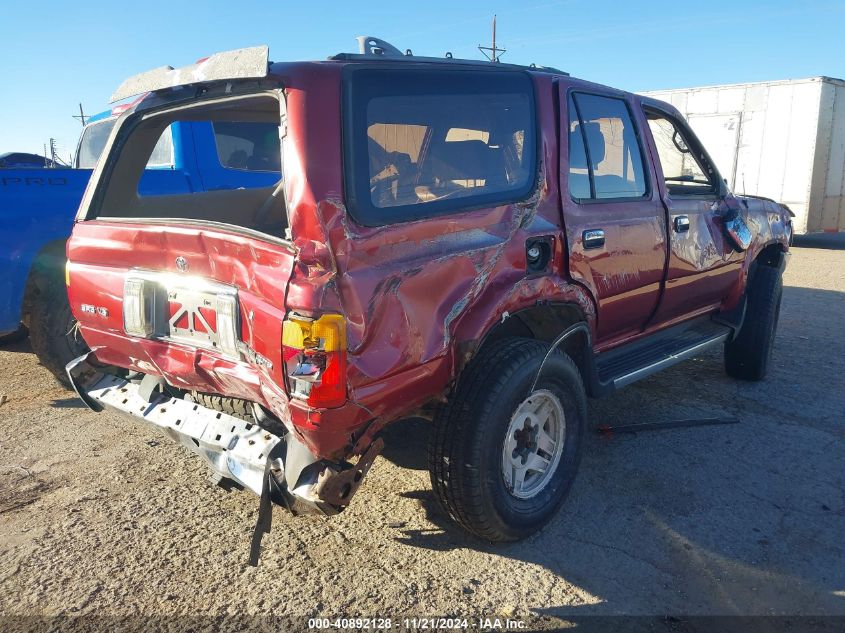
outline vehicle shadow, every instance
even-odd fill
[[[589,404],[590,425],[578,478],[563,509],[538,533],[519,543],[488,544],[459,531],[440,508],[429,488],[405,491],[402,496],[416,500],[425,513],[428,528],[399,530],[395,540],[411,547],[444,552],[462,549],[482,556],[482,560],[512,559],[520,565],[539,565],[552,572],[562,586],[572,586],[593,598],[580,604],[530,604],[531,611],[544,615],[689,614],[715,615],[828,614],[845,615],[845,552],[841,539],[845,516],[845,429],[845,342],[839,334],[845,327],[845,293],[786,286],[777,341],[767,380],[756,383],[734,381],[725,375],[720,348]],[[389,429],[384,456],[400,466],[424,470],[428,422],[409,419]],[[606,437],[597,432],[598,426],[725,416],[739,417],[739,424],[652,431]]]
[[[794,236],[793,241],[793,246],[800,248],[816,248],[834,250],[845,250],[845,232],[840,233],[824,233]]]
[[[21,340],[7,342],[5,343],[0,343],[0,351],[18,353],[32,353],[33,351],[28,337]]]
[[[75,396],[61,399],[54,399],[50,405],[52,408],[67,409],[86,409],[87,407],[81,399]]]

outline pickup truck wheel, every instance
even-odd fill
[[[438,412],[429,448],[429,464],[433,490],[440,504],[449,516],[469,532],[489,541],[511,541],[526,537],[540,528],[556,513],[569,491],[579,463],[586,416],[586,395],[579,371],[570,358],[558,350],[551,354],[533,391],[529,391],[549,345],[531,339],[509,338],[480,352],[461,375],[456,391],[446,406]]]
[[[78,330],[76,321],[72,314],[62,272],[51,275],[47,272],[38,282],[38,293],[33,302],[30,314],[29,325],[31,345],[40,363],[49,370],[62,385],[70,390],[71,386],[65,370],[67,363],[87,352],[88,348]]]
[[[772,352],[778,323],[782,294],[782,277],[779,269],[759,264],[748,292],[746,312],[743,324],[735,338],[725,344],[725,368],[729,376],[745,380],[758,381],[765,377]]]

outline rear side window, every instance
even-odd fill
[[[605,200],[639,198],[645,196],[648,192],[642,153],[635,126],[625,100],[583,93],[572,93],[569,97],[569,135],[570,159],[569,186],[571,197],[580,200],[601,199]]]
[[[351,213],[358,223],[372,226],[432,217],[464,208],[487,206],[515,201],[526,197],[534,189],[536,169],[536,138],[532,84],[527,74],[517,72],[369,69],[355,69],[348,74],[344,86],[344,120],[346,192]]]

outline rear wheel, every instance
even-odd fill
[[[754,274],[752,284],[749,288],[745,318],[739,332],[735,338],[725,344],[725,370],[731,377],[758,382],[765,377],[771,356],[778,323],[782,294],[782,277],[780,269],[765,265],[759,264]]]
[[[526,537],[540,528],[555,514],[569,491],[579,464],[586,413],[586,396],[578,369],[569,357],[557,350],[550,356],[533,391],[531,387],[549,346],[532,339],[506,339],[481,352],[465,370],[449,403],[438,413],[429,449],[429,463],[433,489],[440,504],[453,520],[471,533],[490,541],[510,541]]]
[[[36,280],[37,292],[33,299],[29,320],[30,342],[39,362],[50,371],[61,384],[70,389],[71,387],[65,368],[69,362],[87,352],[88,348],[80,333],[70,308],[66,287],[61,271],[49,270],[39,274],[40,278]]]

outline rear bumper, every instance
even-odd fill
[[[274,501],[289,508],[295,514],[313,512],[334,515],[348,504],[384,444],[381,440],[376,440],[355,465],[320,460],[292,434],[288,433],[281,437],[262,428],[255,422],[250,422],[172,395],[161,389],[150,389],[141,382],[129,380],[113,374],[93,360],[93,351],[68,363],[67,372],[76,394],[94,411],[113,411],[158,428],[200,457],[207,463],[217,481],[229,480],[261,496],[265,486],[269,487]]]
[[[245,361],[225,358],[214,352],[171,343],[156,339],[141,339],[115,332],[82,325],[82,336],[97,355],[88,356],[90,363],[121,368],[162,377],[169,384],[185,390],[222,394],[261,404],[271,411],[318,457],[335,460],[347,457],[352,449],[353,439],[374,417],[366,409],[349,402],[335,409],[313,409],[296,399],[289,399],[279,385],[282,378],[268,376],[266,372]]]
[[[71,362],[67,369],[73,387],[82,400],[94,411],[115,411],[157,427],[206,461],[213,472],[221,477],[234,481],[260,495],[262,491],[264,475],[269,456],[282,439],[253,424],[221,412],[214,411],[192,402],[156,392],[146,399],[141,393],[140,384],[103,372],[88,361],[90,353]],[[272,466],[282,468],[281,460]]]

